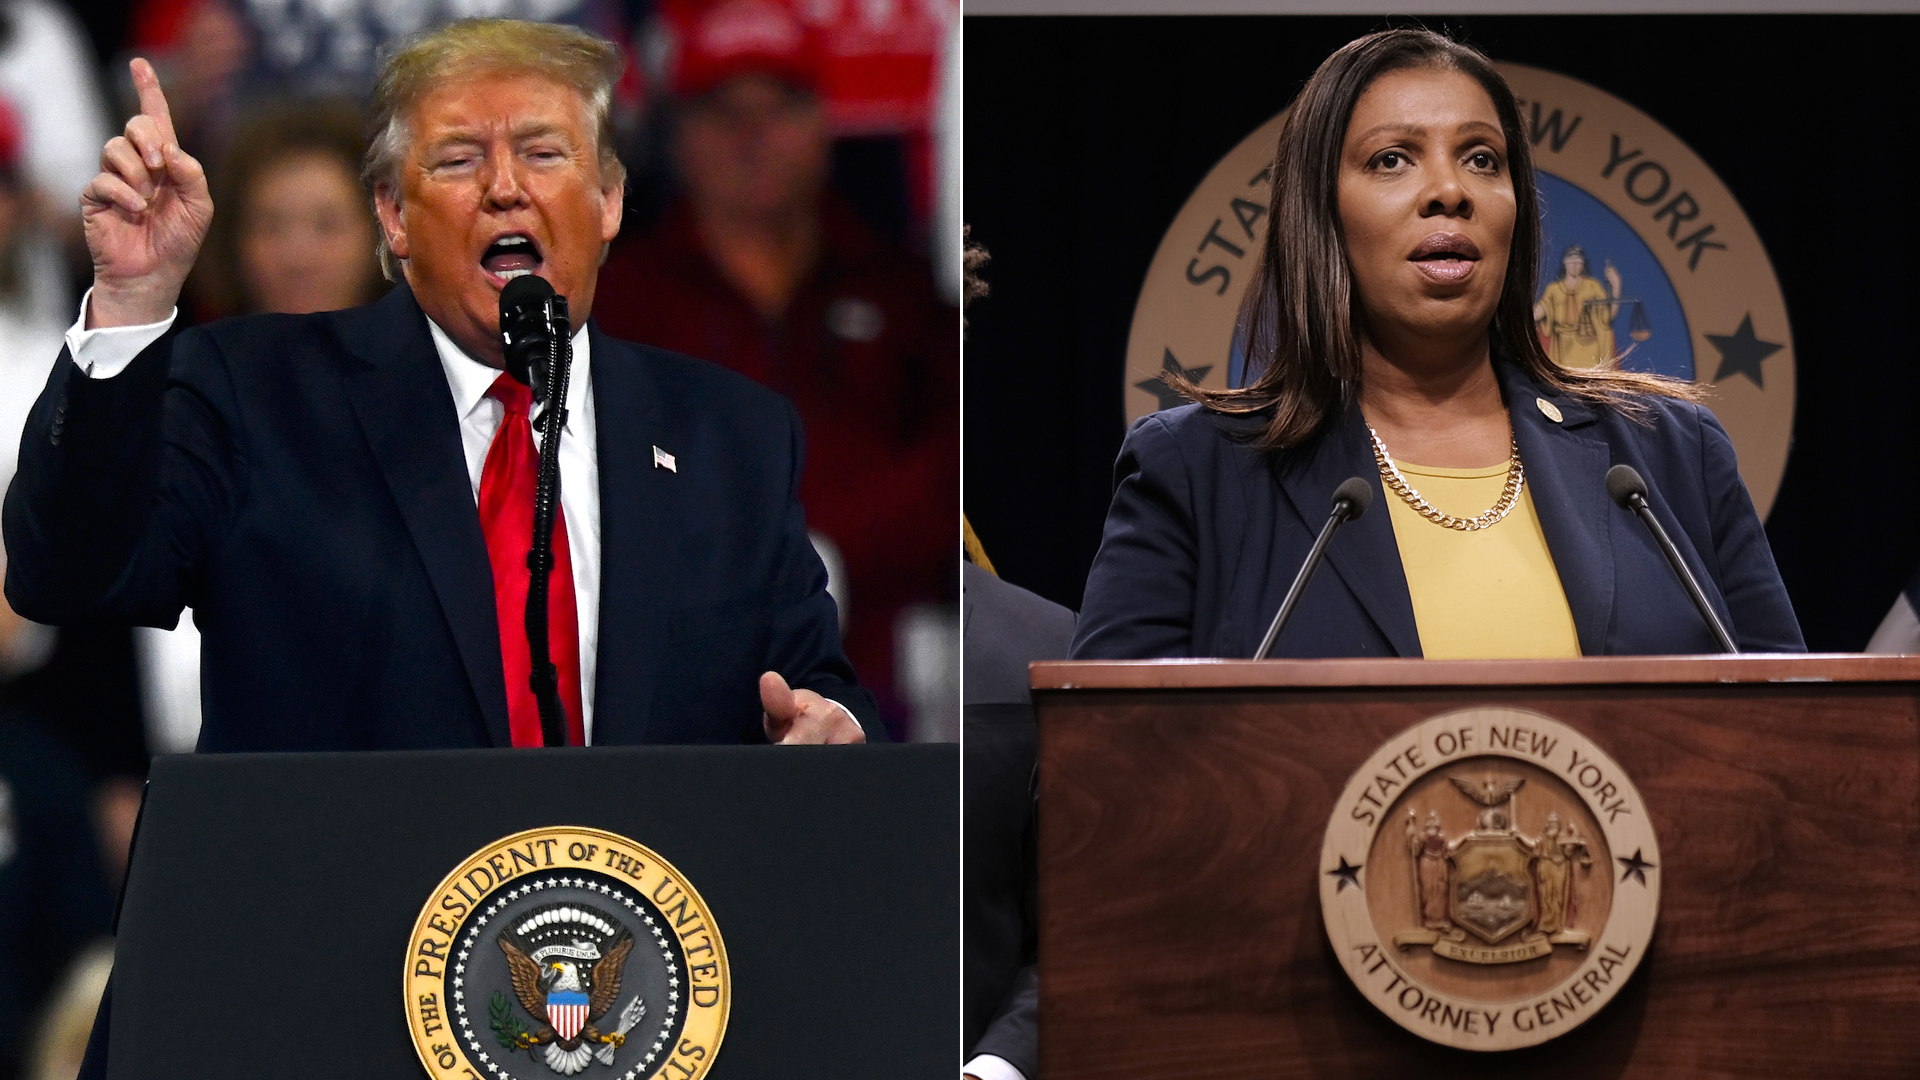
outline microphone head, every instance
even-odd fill
[[[526,274],[508,282],[500,294],[499,305],[502,314],[538,306],[554,294],[553,286],[544,279],[534,274]]]
[[[550,283],[536,275],[527,274],[509,281],[499,296],[499,329],[505,348],[505,369],[517,382],[536,388],[536,400],[544,400],[544,389],[535,370],[539,357],[545,354],[548,336],[544,307],[555,294]]]
[[[1340,484],[1334,493],[1333,501],[1336,508],[1343,502],[1349,505],[1348,520],[1356,519],[1363,515],[1370,505],[1373,498],[1373,489],[1366,479],[1356,476],[1348,479]]]
[[[1624,508],[1631,509],[1629,501],[1633,496],[1645,497],[1648,489],[1644,479],[1630,466],[1619,463],[1608,470],[1605,481],[1607,491],[1611,499]]]

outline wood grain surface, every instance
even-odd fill
[[[1844,658],[1615,661],[1611,681],[1553,671],[1567,663],[1504,663],[1503,684],[1456,686],[1405,672],[1406,661],[1347,661],[1349,684],[1245,687],[1290,664],[1036,665],[1034,680],[1087,686],[1084,667],[1104,668],[1106,689],[1038,691],[1042,1072],[1049,1079],[1553,1075],[1557,1077],[1920,1077],[1920,685],[1920,660]],[[1663,856],[1662,911],[1649,957],[1620,996],[1580,1027],[1539,1047],[1490,1055],[1438,1047],[1402,1030],[1359,995],[1333,957],[1319,915],[1317,858],[1329,814],[1350,773],[1388,738],[1436,713],[1477,704],[1534,708],[1579,730],[1621,763],[1648,804]],[[1233,686],[1224,668],[1260,669]]]
[[[1449,660],[1395,659],[1068,661],[1044,661],[1030,664],[1032,689],[1136,689],[1295,687],[1675,684],[1706,682],[1772,682],[1795,681],[1876,682],[1920,680],[1920,656],[1845,654],[1744,654],[1736,656],[1597,657],[1547,660]]]

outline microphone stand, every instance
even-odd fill
[[[1361,517],[1372,501],[1372,489],[1364,480],[1355,476],[1342,483],[1334,494],[1331,513],[1278,609],[1253,659],[1262,660],[1267,658],[1282,629],[1289,620],[1305,588],[1314,575],[1335,532],[1347,521]]]
[[[1611,467],[1606,476],[1607,490],[1614,501],[1640,518],[1661,550],[1680,583],[1712,632],[1724,653],[1737,654],[1739,649],[1713,608],[1673,542],[1653,512],[1646,497],[1647,486],[1641,476],[1630,466],[1622,464]]]
[[[533,425],[542,432],[535,495],[532,545],[526,560],[530,573],[525,623],[531,662],[529,684],[538,705],[544,745],[557,748],[569,745],[568,721],[558,689],[558,671],[552,662],[549,636],[550,578],[554,565],[553,536],[560,501],[559,440],[567,419],[566,403],[572,362],[570,318],[566,298],[554,294],[544,302],[542,313],[546,324],[547,348],[541,363],[531,365],[533,397],[536,406],[544,405]]]

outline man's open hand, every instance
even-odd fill
[[[80,201],[84,234],[94,266],[94,286],[85,326],[92,327],[147,324],[164,320],[173,308],[207,234],[214,210],[203,167],[179,147],[168,105],[152,65],[137,57],[129,65],[142,110],[103,149],[100,172],[83,190]]]
[[[760,677],[759,690],[764,712],[763,725],[769,740],[778,744],[848,744],[865,742],[865,733],[845,709],[809,690],[792,690],[783,677],[769,670]]]

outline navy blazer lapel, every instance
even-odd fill
[[[1365,478],[1375,491],[1373,509],[1342,527],[1327,548],[1326,562],[1350,590],[1400,657],[1420,657],[1422,652],[1401,556],[1384,500],[1385,496],[1360,408],[1350,405],[1319,438],[1320,443],[1304,454],[1287,454],[1275,467],[1281,488],[1311,536],[1316,536],[1331,511],[1332,494],[1342,481],[1355,476]],[[1282,580],[1292,583],[1291,569]]]
[[[1610,460],[1609,448],[1593,427],[1598,418],[1593,405],[1538,385],[1519,367],[1502,362],[1496,364],[1507,398],[1510,418],[1532,500],[1574,621],[1583,655],[1607,654],[1615,591],[1615,569],[1611,537],[1612,505],[1605,492],[1605,476]],[[1549,417],[1538,403],[1545,400],[1561,415],[1558,423]]]
[[[601,575],[595,690],[595,743],[600,744],[637,744],[645,741],[666,626],[664,587],[658,570],[672,554],[664,510],[676,503],[662,486],[677,480],[677,474],[654,465],[653,448],[660,435],[660,399],[644,361],[631,346],[604,335],[595,322],[588,321],[600,491]]]
[[[491,567],[474,500],[450,388],[430,336],[426,319],[404,282],[374,306],[341,313],[338,324],[344,343],[364,364],[350,365],[345,381],[352,406],[436,591],[494,745],[511,746]]]

